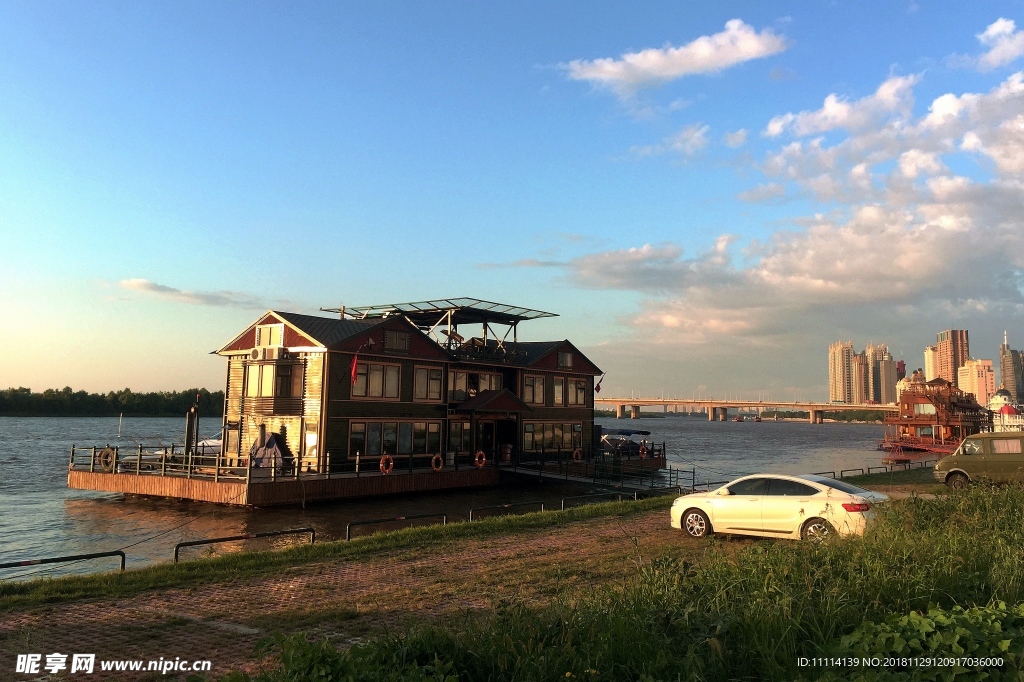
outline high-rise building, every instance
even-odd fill
[[[937,334],[937,376],[958,386],[958,370],[965,364],[969,357],[969,343],[967,330],[947,330]]]
[[[863,404],[867,403],[871,400],[869,362],[865,353],[861,352],[853,355],[851,365],[851,374],[852,388],[851,392],[852,402],[856,404]]]
[[[925,382],[930,381],[938,377],[938,347],[933,345],[925,348],[924,353],[924,372]]]
[[[1004,343],[999,347],[1000,379],[1003,388],[1010,394],[1013,404],[1020,404],[1024,396],[1024,355],[1019,351],[1010,349],[1008,344],[1007,335],[1004,330]]]
[[[904,360],[899,360],[901,361],[897,361],[896,368],[896,376],[898,381],[906,377],[907,374],[906,369],[906,365]]]
[[[830,402],[845,403],[853,403],[851,371],[852,367],[853,349],[852,342],[845,342],[837,341],[829,346],[829,396]]]
[[[879,373],[879,363],[886,358],[892,359],[885,344],[873,344],[869,343],[866,348],[865,352],[869,365],[869,400],[876,403],[881,402],[881,385]]]
[[[897,402],[896,390],[897,378],[897,364],[887,352],[886,357],[879,361],[877,375],[879,379],[879,402],[883,404],[891,404]]]
[[[996,392],[995,383],[995,377],[992,360],[983,359],[968,359],[958,370],[958,388],[965,392],[974,394],[976,401],[983,406],[987,406],[989,401]]]

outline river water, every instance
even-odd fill
[[[118,440],[119,419],[113,418],[0,418],[0,563],[29,559],[124,549],[131,567],[170,560],[177,542],[222,536],[310,526],[316,529],[318,541],[343,538],[349,521],[445,511],[451,520],[464,519],[470,508],[541,499],[551,509],[563,497],[587,492],[577,487],[550,483],[528,482],[499,488],[427,493],[412,496],[324,503],[302,508],[249,509],[66,489],[66,468],[71,443],[81,446],[117,444],[128,450],[137,443],[162,444],[182,441],[184,420],[164,418],[124,419]],[[881,453],[875,449],[882,431],[879,425],[791,422],[709,422],[698,417],[672,416],[631,420],[598,419],[607,428],[634,428],[652,431],[651,440],[666,442],[670,466],[695,471],[697,481],[719,481],[754,472],[801,473],[878,466]],[[17,579],[101,571],[117,565],[114,557],[83,562],[0,570],[0,579]],[[184,557],[238,550],[244,543],[227,543],[183,550]],[[258,549],[304,541],[295,536],[246,541],[246,549]],[[219,419],[202,423],[202,436],[217,433]]]

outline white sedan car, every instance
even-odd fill
[[[712,491],[686,495],[676,499],[671,510],[671,524],[673,528],[682,529],[695,538],[703,537],[713,532],[794,539],[818,539],[835,532],[841,535],[862,534],[872,514],[872,505],[889,500],[886,495],[861,488],[839,480],[809,474],[796,476],[778,475],[753,475],[740,478]]]

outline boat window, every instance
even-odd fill
[[[468,380],[468,376],[467,372],[453,371],[449,371],[449,386],[448,397],[449,401],[460,402],[467,400]]]
[[[559,351],[557,356],[558,368],[564,368],[571,369],[573,365],[573,357],[571,352]]]
[[[386,330],[384,333],[384,346],[385,350],[402,351],[409,351],[409,333],[404,331],[390,331]]]
[[[772,496],[792,496],[805,497],[817,494],[819,490],[807,485],[798,482],[782,479],[771,479],[768,486],[767,495]]]
[[[936,414],[936,408],[934,404],[928,403],[916,403],[914,406],[914,415],[932,415]]]
[[[991,440],[991,449],[994,454],[1017,454],[1022,452],[1021,445],[1021,440],[1018,438],[1002,438]]]
[[[357,454],[366,454],[365,439],[365,433],[366,427],[365,423],[351,423],[350,448],[349,453],[352,458]]]
[[[408,422],[399,423],[398,440],[398,454],[408,454],[412,453],[412,423]]]
[[[426,453],[426,423],[418,422],[413,424],[413,449],[414,453],[421,454]]]
[[[568,403],[571,405],[586,405],[586,390],[587,384],[586,380],[580,379],[569,379],[568,386]]]
[[[968,455],[981,454],[982,446],[982,442],[979,440],[972,440],[968,439],[963,442],[960,450],[961,454]]]
[[[414,375],[414,398],[417,400],[440,400],[441,396],[441,384],[442,370],[438,368],[422,367],[416,367]]]
[[[756,495],[760,496],[766,494],[768,479],[764,478],[751,478],[740,481],[733,484],[728,487],[729,492],[734,495],[742,495],[749,496]]]
[[[397,454],[397,423],[391,422],[383,423],[383,452],[389,454]]]
[[[564,379],[561,377],[554,377],[553,381],[554,387],[554,402],[555,406],[562,406],[565,402],[563,397],[564,393],[563,389],[564,385]]]
[[[394,399],[399,397],[400,379],[400,367],[396,365],[388,365],[372,363],[360,363],[356,366],[356,380],[352,386],[351,395],[355,397],[388,398]]]
[[[370,456],[376,456],[381,455],[381,423],[366,423],[366,454]]]
[[[523,402],[530,404],[544,404],[545,400],[544,391],[544,378],[541,376],[526,376],[524,382],[524,389]]]
[[[438,453],[441,449],[440,424],[438,423],[428,423],[427,428],[427,453]]]

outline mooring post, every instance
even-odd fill
[[[139,443],[138,448],[137,461],[136,474],[140,476],[141,470],[141,462],[143,447],[141,443]]]
[[[69,467],[69,471],[73,469],[74,465],[75,444],[73,444],[70,450]]]

